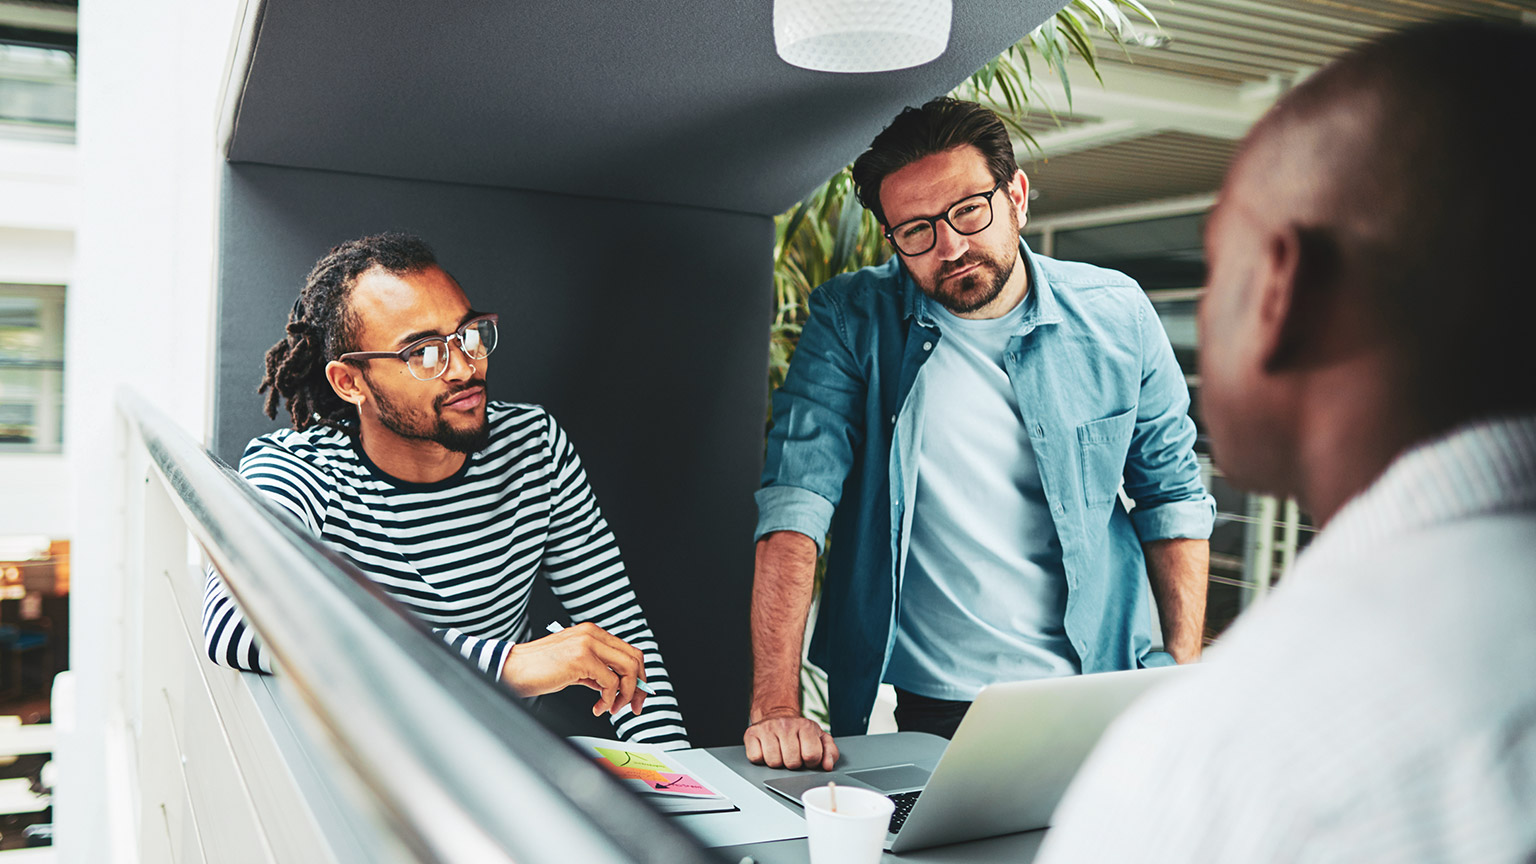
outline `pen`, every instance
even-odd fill
[[[637,686],[645,693],[649,695],[655,695],[654,689],[643,680],[637,678]],[[551,634],[560,632],[565,629],[558,621],[553,621],[547,625],[546,630]]]

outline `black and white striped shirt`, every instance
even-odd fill
[[[686,731],[656,642],[630,585],[615,540],[597,504],[574,448],[551,416],[539,406],[496,402],[488,403],[489,446],[467,458],[461,470],[445,480],[427,484],[405,482],[386,475],[369,460],[347,432],[321,425],[302,432],[284,430],[253,439],[240,461],[241,475],[349,559],[485,674],[495,679],[513,645],[528,638],[527,604],[535,575],[541,573],[574,622],[590,621],[645,653],[646,681],[656,690],[637,717],[626,707],[612,719],[619,738],[686,747]],[[249,671],[272,671],[258,639],[246,625],[217,573],[209,570],[202,624],[209,656],[215,663]]]

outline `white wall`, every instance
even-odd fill
[[[72,230],[19,227],[7,218],[12,214],[0,212],[0,278],[0,283],[45,284],[70,284],[73,276],[74,238]],[[0,211],[5,211],[10,209],[3,196],[5,191],[0,191]]]
[[[74,727],[61,739],[55,816],[58,860],[80,864],[134,860],[133,766],[122,706],[123,466],[113,398],[119,386],[133,387],[201,439],[206,425],[217,199],[217,115],[225,63],[240,0],[85,0],[80,4],[77,253],[66,318],[66,453],[74,474],[75,523],[72,570],[71,662],[78,686],[75,717],[54,720]]]
[[[72,144],[0,139],[0,226],[71,232],[75,226],[78,201],[76,185],[76,147]],[[7,258],[0,255],[0,267],[10,267]]]
[[[0,454],[0,473],[5,491],[0,497],[0,535],[42,535],[54,539],[70,539],[73,535],[75,491],[72,473],[66,457],[59,455]]]

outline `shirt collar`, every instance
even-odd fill
[[[1038,259],[1021,238],[1019,248],[1029,274],[1029,290],[1023,301],[1026,309],[1018,333],[1025,333],[1039,325],[1060,323],[1062,319],[1058,303]],[[938,324],[929,306],[931,301],[916,284],[904,263],[900,261],[897,253],[900,284],[906,299],[904,314],[907,318],[916,317],[921,325],[937,328]]]
[[[1344,506],[1324,530],[1315,545],[1346,553],[1361,551],[1396,536],[1441,523],[1474,516],[1536,507],[1536,413],[1480,421],[1464,425],[1441,437],[1414,446],[1395,459],[1375,482]]]

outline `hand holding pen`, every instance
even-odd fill
[[[584,622],[565,629],[557,623],[549,625],[550,636],[514,645],[502,668],[501,679],[521,696],[534,696],[557,691],[576,683],[598,691],[601,696],[593,707],[594,716],[606,713],[615,714],[627,704],[638,715],[648,693],[654,692],[644,681],[644,658],[642,652],[590,622]]]

